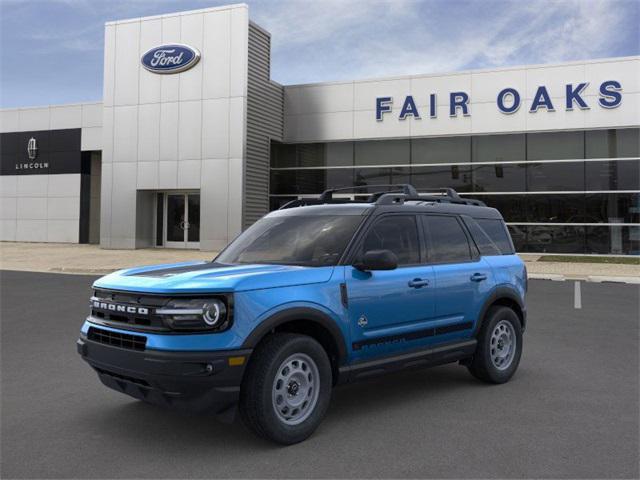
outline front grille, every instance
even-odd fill
[[[146,349],[146,337],[137,335],[133,335],[116,332],[90,327],[88,333],[88,339],[103,344],[128,349],[142,351]]]
[[[155,310],[164,306],[171,300],[167,297],[121,292],[114,292],[106,290],[97,290],[91,300],[91,316],[100,323],[118,328],[153,331],[168,331],[169,329],[164,323],[162,318],[155,314]],[[108,309],[109,305],[119,310]],[[146,310],[141,313],[140,308]],[[98,306],[94,303],[98,301]]]

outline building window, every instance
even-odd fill
[[[411,164],[458,163],[465,163],[471,161],[471,137],[445,137],[441,138],[411,139]]]
[[[410,163],[410,140],[381,140],[379,141],[363,141],[355,143],[355,166],[372,165],[398,165]]]
[[[526,160],[526,139],[525,134],[511,134],[509,135],[495,135],[477,136],[473,137],[472,162],[498,162]]]
[[[537,133],[527,134],[527,160],[533,160],[579,159],[584,159],[584,132],[580,131],[572,132],[559,132]]]
[[[529,163],[527,166],[527,179],[528,191],[584,191],[585,183],[585,162],[561,162],[557,163]]]
[[[597,130],[585,132],[585,158],[615,158],[636,157],[640,156],[640,129],[609,129],[607,130]]]

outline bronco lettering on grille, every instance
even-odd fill
[[[145,307],[140,307],[103,302],[97,300],[93,300],[92,303],[93,308],[102,310],[106,310],[115,312],[132,314],[145,315],[149,315],[149,309]]]

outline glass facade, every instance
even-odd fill
[[[272,143],[270,197],[272,210],[301,195],[317,195],[327,188],[356,187],[363,193],[378,191],[379,184],[412,183],[420,192],[429,192],[437,188],[452,187],[462,194],[479,199],[500,210],[508,224],[517,250],[523,252],[640,254],[640,128],[616,129],[388,140],[303,144]]]

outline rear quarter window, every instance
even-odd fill
[[[498,248],[502,254],[511,254],[515,253],[514,247],[507,229],[503,221],[499,219],[474,219],[478,224]]]

